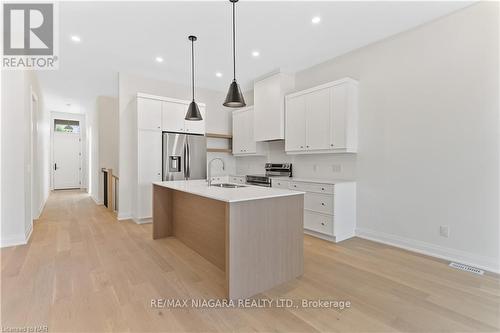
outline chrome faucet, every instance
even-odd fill
[[[209,161],[208,165],[208,169],[207,178],[208,186],[211,186],[212,179],[211,174],[211,168],[212,162],[214,162],[216,160],[220,160],[222,163],[222,170],[225,170],[225,163],[223,159],[216,157],[218,158],[213,158],[213,159]]]

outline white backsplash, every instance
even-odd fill
[[[284,141],[268,142],[268,152],[266,156],[236,157],[236,174],[246,175],[247,174],[262,174],[265,172],[264,167],[265,163],[270,162],[276,163],[287,162],[292,163],[293,177],[303,178],[326,179],[324,180],[343,179],[354,180],[356,175],[356,154],[317,154],[289,155],[285,154],[284,145]]]
[[[235,175],[236,171],[235,162],[235,158],[231,154],[225,153],[211,152],[207,152],[207,171],[208,169],[208,163],[214,158],[220,158],[224,160],[225,167],[223,171],[222,167],[222,163],[219,161],[214,161],[212,164],[211,174],[214,176]],[[207,173],[208,176],[208,170]]]

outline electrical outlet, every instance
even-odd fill
[[[337,173],[341,172],[342,170],[342,168],[340,164],[332,164],[331,166],[332,172]]]
[[[440,226],[440,236],[448,238],[450,234],[450,230],[449,226]]]

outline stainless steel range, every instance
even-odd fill
[[[255,175],[246,175],[246,183],[252,185],[262,186],[267,187],[272,187],[271,180],[272,177],[292,177],[292,163],[265,163],[265,174]]]

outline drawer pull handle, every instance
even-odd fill
[[[325,203],[322,202],[321,205],[324,206],[325,206]]]
[[[324,222],[320,222],[322,223],[320,224],[324,226],[326,224]]]
[[[297,185],[294,185],[294,187],[297,187]]]
[[[322,188],[320,189],[324,191],[325,189],[326,188]]]

